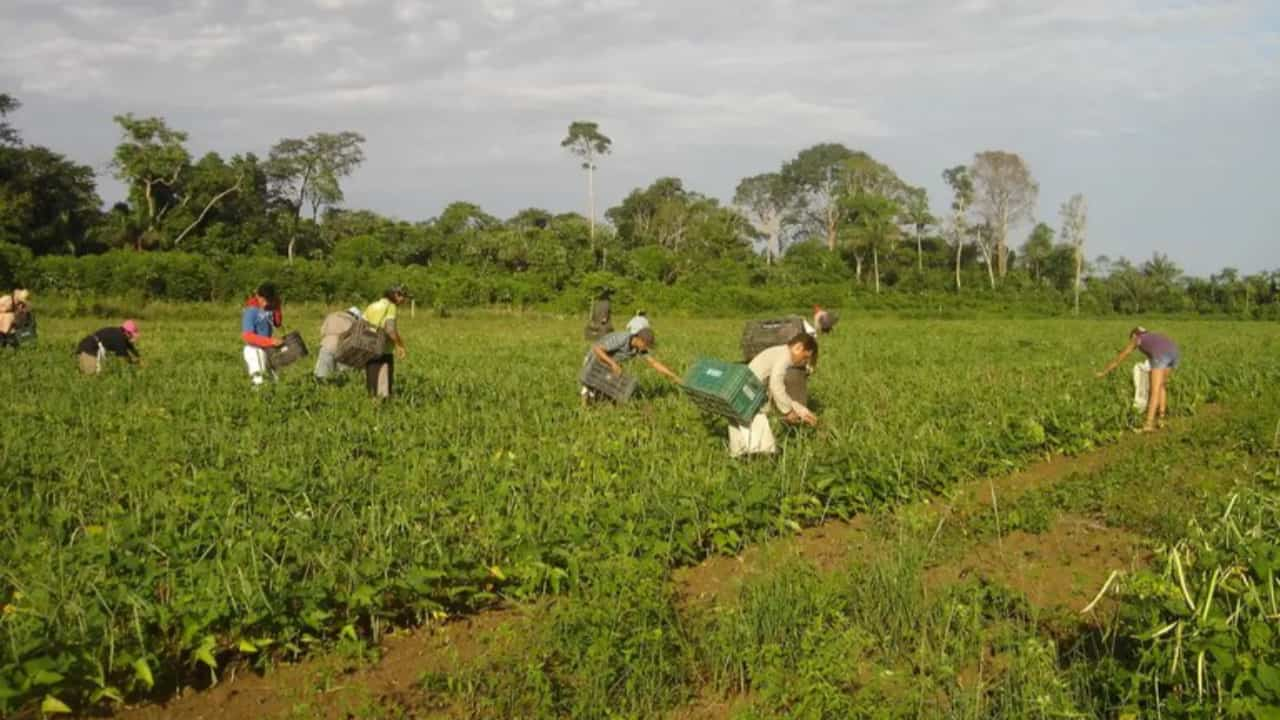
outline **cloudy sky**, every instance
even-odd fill
[[[13,119],[29,142],[46,144],[98,169],[106,200],[123,194],[106,167],[118,135],[110,116],[124,112],[162,116],[191,135],[192,150],[261,154],[279,138],[348,129],[367,135],[367,162],[347,184],[348,204],[412,220],[430,218],[451,200],[469,200],[502,217],[528,206],[577,211],[584,207],[584,178],[558,144],[572,119],[595,119],[615,143],[598,176],[603,208],[659,176],[678,175],[693,189],[727,200],[743,176],[774,170],[805,146],[837,141],[887,162],[911,183],[926,186],[937,212],[949,202],[939,172],[987,148],[1022,153],[1041,185],[1038,217],[1056,226],[1058,206],[1074,191],[1089,198],[1091,252],[1142,258],[1162,249],[1195,274],[1231,265],[1247,271],[1280,267],[1280,4],[1275,0],[501,0],[6,0],[0,6],[0,90],[18,96],[25,106]]]

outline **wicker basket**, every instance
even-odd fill
[[[593,355],[583,367],[578,379],[582,385],[616,402],[626,402],[633,393],[635,385],[635,378],[625,374],[616,377],[609,367]]]
[[[750,321],[745,325],[741,341],[741,347],[744,362],[749,362],[764,349],[787,343],[797,335],[805,332],[804,319],[798,316],[788,316],[790,317],[768,320]]]
[[[359,318],[340,338],[335,356],[338,363],[355,368],[365,367],[370,361],[385,354],[387,338],[385,331]]]
[[[295,331],[286,335],[282,345],[268,350],[268,364],[272,370],[278,370],[294,363],[309,353],[304,341],[299,333]]]

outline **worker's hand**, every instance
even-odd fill
[[[614,362],[611,367],[611,371],[614,377],[621,377],[623,373],[623,370],[620,364]]]
[[[796,406],[792,411],[798,418],[802,422],[811,426],[816,426],[818,421],[816,416],[809,410],[801,406]]]
[[[396,347],[395,352],[395,356],[399,359],[405,359],[407,356],[407,350],[405,346],[401,345]]]
[[[273,338],[273,348],[279,348],[283,347],[285,343],[283,339],[277,338]]]

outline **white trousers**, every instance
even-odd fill
[[[1133,380],[1135,391],[1133,402],[1133,409],[1141,411],[1145,411],[1149,402],[1150,384],[1150,361],[1146,361],[1136,364],[1133,368]]]
[[[729,424],[728,436],[730,455],[735,458],[748,454],[771,454],[776,452],[776,442],[768,418],[763,411],[755,415],[750,425]]]
[[[268,364],[265,349],[249,345],[245,345],[243,349],[243,357],[247,370],[254,385],[261,385],[268,379],[274,380],[275,376]]]

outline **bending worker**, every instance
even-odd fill
[[[802,332],[793,337],[787,344],[774,346],[757,354],[747,366],[766,387],[769,400],[754,417],[750,425],[730,424],[728,431],[730,453],[732,457],[754,454],[773,454],[776,450],[776,443],[766,413],[769,404],[773,405],[784,421],[793,424],[805,423],[815,427],[818,419],[808,408],[797,402],[790,396],[786,384],[787,373],[794,368],[805,368],[818,353],[817,339],[807,333]]]
[[[1148,331],[1145,327],[1138,326],[1131,330],[1128,343],[1112,361],[1101,371],[1097,373],[1097,377],[1102,378],[1112,371],[1135,349],[1140,350],[1150,361],[1150,387],[1144,426],[1137,432],[1151,432],[1164,424],[1167,411],[1167,386],[1174,369],[1178,367],[1180,359],[1180,350],[1174,341],[1162,334]]]

